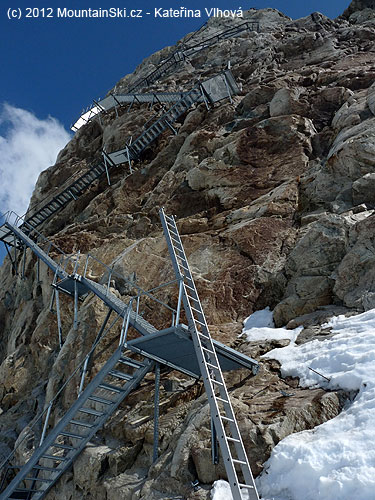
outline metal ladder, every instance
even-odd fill
[[[175,273],[177,278],[183,278],[182,293],[182,299],[188,322],[190,333],[192,337],[204,384],[224,463],[228,479],[234,500],[244,500],[243,492],[247,492],[248,500],[259,500],[254,480],[235,416],[218,359],[190,269],[174,217],[166,215],[161,208],[160,216],[165,237]],[[241,481],[238,473],[242,471],[243,481]]]
[[[154,362],[147,360],[139,362],[126,356],[121,345],[110,358],[57,424],[44,439],[42,434],[42,442],[24,466],[9,465],[8,469],[20,470],[0,496],[0,500],[15,499],[28,499],[36,500],[42,499],[62,475],[70,466],[90,440],[104,424],[130,392],[136,388],[145,376],[154,366]]]

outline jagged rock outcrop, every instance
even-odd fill
[[[374,254],[375,96],[375,18],[373,1],[353,1],[344,14],[334,21],[317,12],[296,21],[272,9],[246,11],[245,18],[259,20],[261,30],[230,38],[194,55],[149,87],[148,91],[182,91],[225,68],[230,60],[235,79],[242,85],[241,94],[208,110],[202,102],[176,123],[177,135],[165,131],[146,151],[131,175],[124,165],[111,173],[111,187],[103,177],[78,199],[49,219],[40,229],[68,254],[81,250],[81,262],[89,252],[146,289],[174,278],[159,224],[158,209],[164,205],[167,212],[176,214],[187,253],[214,337],[257,358],[276,344],[248,344],[238,339],[243,319],[254,311],[271,306],[277,325],[306,325],[300,342],[328,334],[315,324],[337,312],[353,314],[375,306]],[[225,475],[222,466],[211,465],[208,409],[202,387],[180,375],[162,373],[162,383],[172,380],[176,390],[161,389],[160,459],[152,466],[152,376],[120,408],[47,498],[51,500],[87,498],[126,499],[209,498],[210,482]],[[35,256],[26,252],[25,280],[14,276],[7,258],[0,272],[0,405],[1,456],[6,455],[67,377],[88,352],[106,312],[99,300],[88,297],[80,306],[78,331],[72,329],[72,307],[69,297],[62,297],[64,347],[59,350],[56,317],[49,312],[52,275],[43,265],[37,280]],[[299,389],[297,381],[281,381],[277,363],[266,362],[255,379],[242,372],[227,376],[233,402],[255,472],[259,473],[273,446],[288,434],[313,427],[339,413],[346,395]],[[81,128],[59,156],[56,164],[40,175],[30,205],[59,190],[63,183],[80,173],[89,163],[97,161],[103,148],[110,152],[122,147],[129,136],[135,137],[154,112],[136,105],[130,112],[113,110]],[[133,74],[125,76],[114,88],[119,93],[155,68],[174,48],[166,48],[142,62]],[[158,325],[167,320],[157,307],[147,304],[147,319]],[[204,37],[228,25],[229,20],[210,19]],[[75,396],[73,388],[51,419],[55,423]],[[33,434],[19,453],[21,460],[30,454],[39,436]],[[126,299],[129,292],[119,278],[112,283],[112,291]],[[99,370],[106,358],[105,351],[93,362],[90,378]],[[90,271],[97,280],[104,270],[95,263]],[[116,327],[106,340],[106,348],[117,340]],[[203,487],[194,493],[190,481],[198,479]],[[165,292],[163,298],[171,301],[175,297]],[[279,391],[294,393],[289,398]]]

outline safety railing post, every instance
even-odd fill
[[[78,328],[78,286],[77,281],[78,280],[74,279],[74,312],[73,329],[76,331]]]
[[[108,268],[110,269],[107,282],[106,292],[106,296],[108,296],[110,285],[112,275],[113,271],[113,268]]]
[[[140,295],[137,295],[136,306],[136,320],[137,320],[139,312],[140,300]]]
[[[181,307],[182,299],[183,286],[184,282],[182,276],[179,282],[179,291],[177,307],[175,321],[175,326],[177,326],[179,322],[180,318]]]
[[[57,316],[58,332],[58,336],[60,349],[61,349],[63,345],[62,332],[61,318],[60,307],[59,295],[59,291],[56,287],[55,290],[54,288],[55,292],[56,312]]]
[[[83,390],[84,383],[86,376],[90,355],[87,355],[85,361],[82,371],[79,388],[78,391],[78,396],[80,396],[80,395]]]
[[[87,254],[86,259],[84,270],[84,272],[83,277],[85,278],[87,273],[89,258],[90,258],[90,254]]]
[[[73,274],[76,274],[78,267],[79,260],[80,254],[80,249],[76,255],[75,263],[74,265]]]
[[[153,453],[153,462],[157,461],[158,456],[159,434],[159,413],[160,391],[160,364],[156,362],[155,369],[155,385],[154,408],[154,418]]]
[[[52,402],[50,402],[47,412],[43,428],[42,433],[39,444],[39,446],[42,444],[45,438],[46,433],[50,416],[52,408]]]
[[[124,315],[120,336],[120,341],[119,346],[124,346],[126,342],[127,334],[129,326],[130,320],[130,315],[132,310],[133,304],[133,300],[132,298],[129,302],[126,315]]]

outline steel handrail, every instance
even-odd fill
[[[118,314],[117,313],[117,317],[105,331],[101,337],[94,344],[90,350],[83,359],[77,366],[69,377],[58,391],[51,399],[47,404],[45,408],[36,418],[36,419],[30,427],[29,425],[29,430],[32,430],[34,429],[36,425],[49,410],[65,388],[74,377],[77,373],[86,363],[86,359],[90,357],[93,353],[102,340],[122,315]],[[28,436],[30,432],[29,431],[21,440],[8,456],[6,457],[0,465],[0,472],[15,454],[19,447]],[[124,316],[125,314],[125,309],[128,309],[129,305],[128,303],[124,308]]]

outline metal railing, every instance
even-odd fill
[[[132,94],[136,91],[144,87],[148,87],[169,70],[190,55],[201,51],[213,45],[223,39],[232,38],[246,31],[254,31],[259,32],[259,21],[245,21],[245,22],[214,34],[192,45],[188,45],[187,41],[177,48],[168,58],[164,60],[151,72],[144,77],[138,78],[128,89],[126,94]],[[93,119],[97,118],[103,111],[107,111],[112,108],[103,109],[100,104],[101,99],[92,101],[94,102],[83,110],[79,118],[70,126],[73,131],[80,129],[74,126],[81,120],[87,123]],[[111,93],[110,95],[114,96],[114,107],[116,107],[116,96],[122,94],[117,94]],[[197,33],[196,31],[188,40],[192,39]]]

